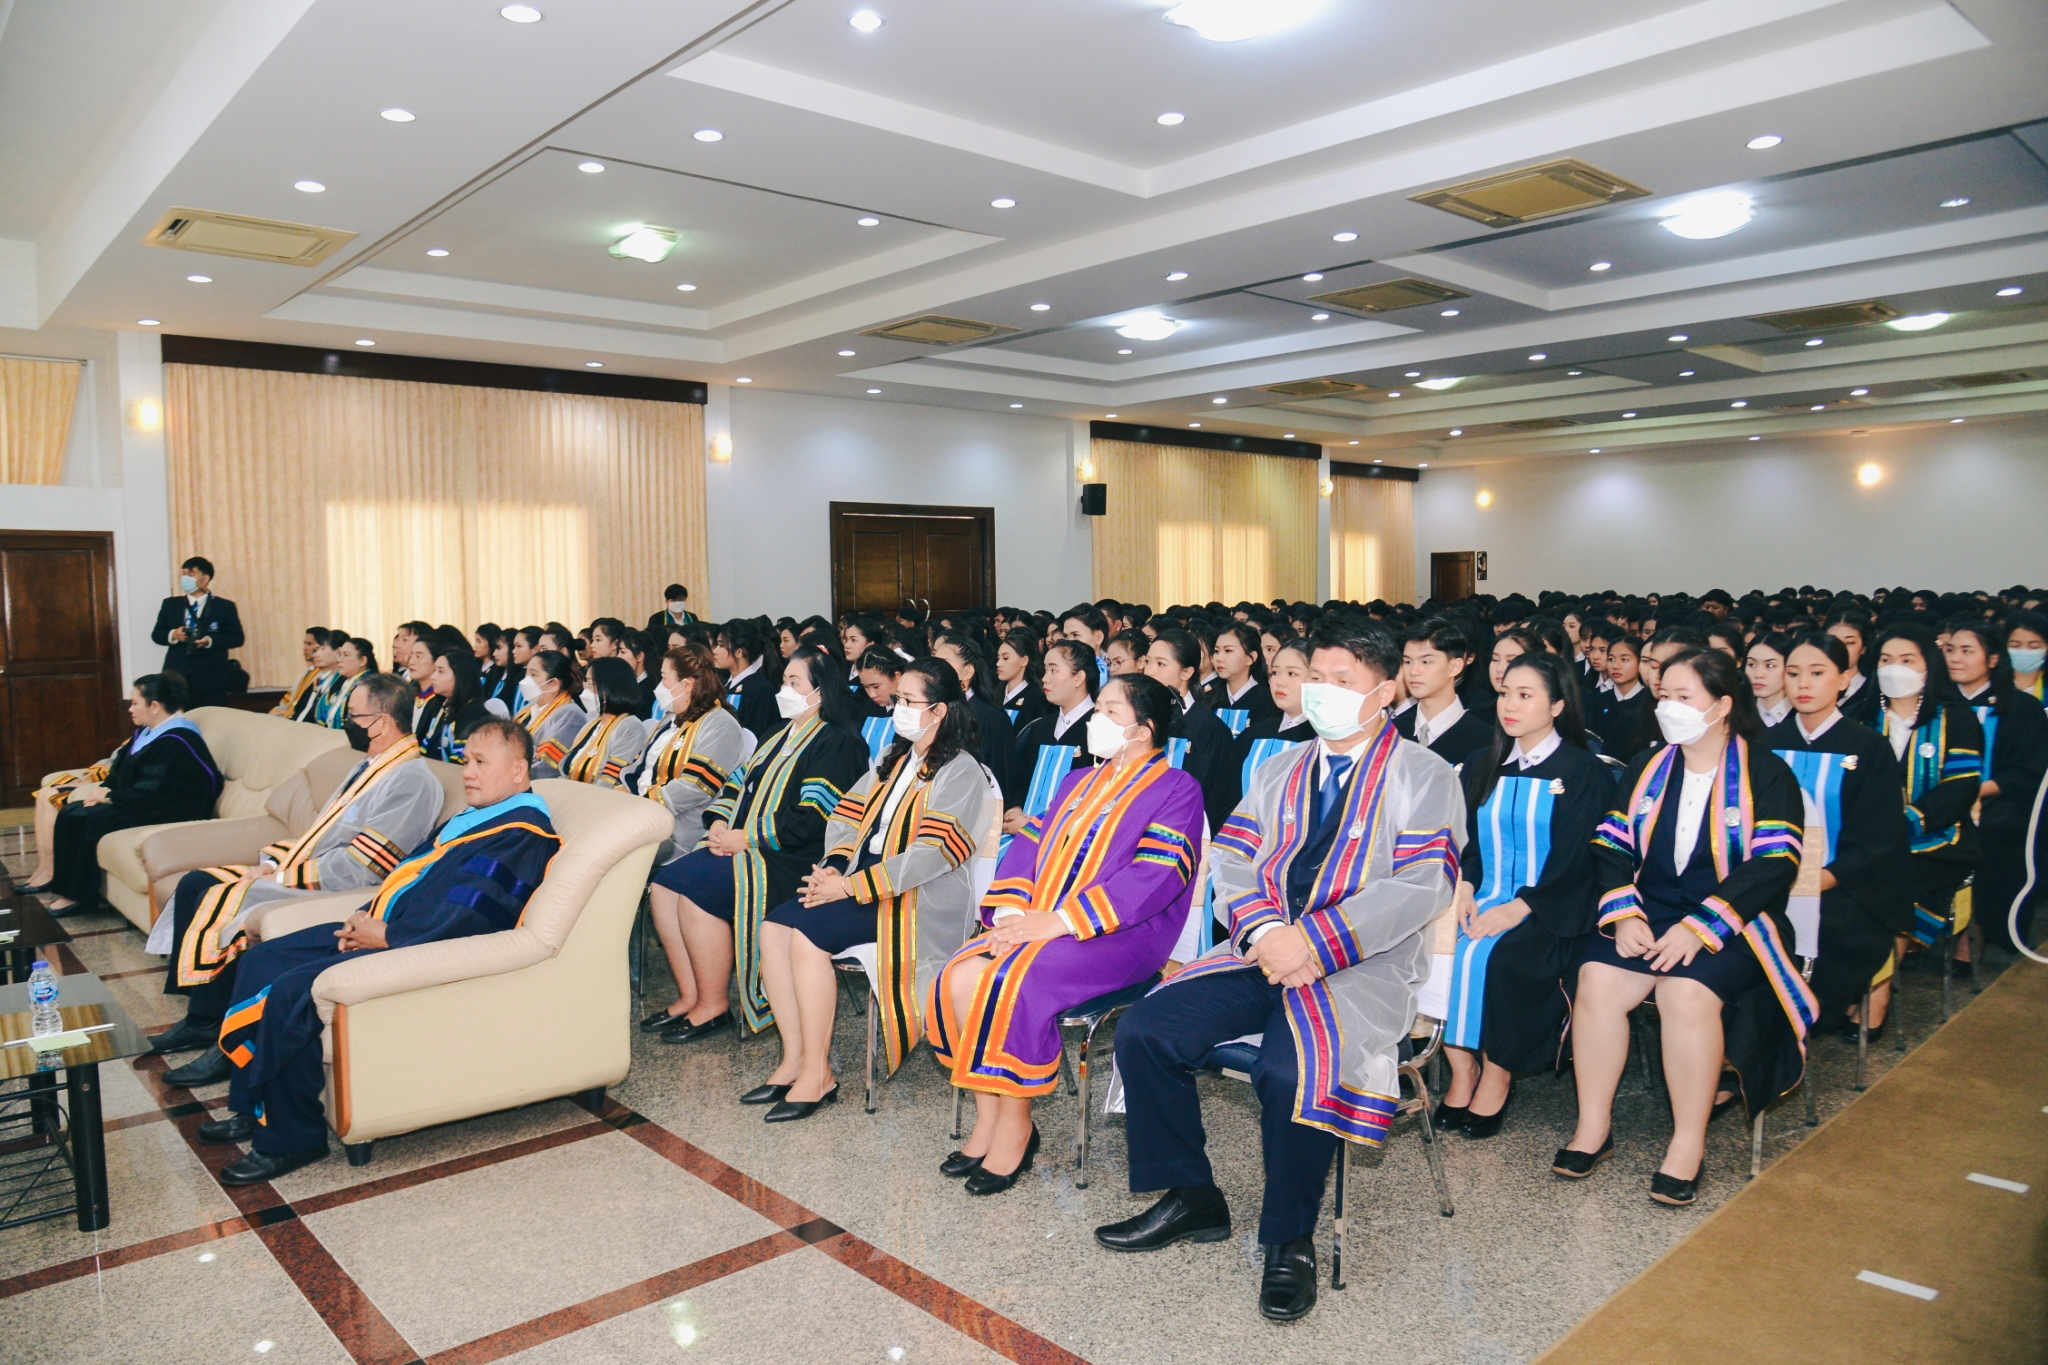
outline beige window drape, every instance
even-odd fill
[[[1107,484],[1107,514],[1096,521],[1093,537],[1093,576],[1096,595],[1163,608],[1174,604],[1311,599],[1317,590],[1317,464],[1307,459],[1100,440],[1090,443],[1097,480]]]
[[[1415,602],[1414,484],[1404,481],[1334,474],[1330,522],[1333,594],[1341,600],[1362,603],[1381,598],[1391,603]]]
[[[698,405],[371,379],[175,364],[165,366],[167,432],[176,559],[199,553],[216,563],[219,593],[236,601],[249,638],[239,656],[257,685],[290,682],[303,671],[298,644],[305,626],[341,627],[376,644],[382,667],[395,626],[413,618],[470,627],[487,620],[510,626],[561,621],[580,628],[596,614],[614,614],[638,625],[669,581],[684,581],[700,594],[707,576],[702,411]]]
[[[0,484],[61,484],[64,459],[82,366],[75,361],[0,358]]]

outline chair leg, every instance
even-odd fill
[[[1080,1089],[1078,1078],[1075,1073],[1065,1046],[1065,1033],[1061,1031],[1061,1044],[1060,1065],[1061,1073],[1065,1080],[1070,1094],[1078,1094]]]
[[[1953,1013],[1954,953],[1957,941],[1954,923],[1954,909],[1951,903],[1945,932],[1940,942],[1942,962],[1942,1022],[1946,1023]]]
[[[1348,1184],[1348,1159],[1350,1142],[1340,1139],[1336,1160],[1336,1182],[1334,1194],[1333,1220],[1334,1234],[1331,1264],[1331,1289],[1340,1291],[1346,1287],[1343,1269],[1343,1257],[1347,1232],[1346,1211],[1346,1196]]]
[[[1759,1114],[1753,1124],[1752,1147],[1752,1157],[1750,1174],[1752,1178],[1760,1174],[1763,1148],[1765,1115]]]
[[[1859,1093],[1867,1089],[1868,1046],[1869,1042],[1869,1020],[1872,1007],[1872,992],[1867,986],[1862,998],[1858,1024],[1857,1059],[1853,1089]],[[1892,1003],[1895,1011],[1897,994],[1895,986],[1892,993]]]
[[[1903,998],[1905,953],[1899,946],[1895,937],[1893,947],[1893,972],[1891,980],[1891,995],[1888,1015],[1895,1036],[1894,1051],[1902,1054],[1908,1049],[1903,1022]]]
[[[1102,1021],[1098,1018],[1084,1032],[1079,1048],[1075,1070],[1075,1076],[1078,1098],[1078,1110],[1076,1134],[1076,1163],[1075,1188],[1082,1189],[1088,1188],[1088,1163],[1090,1139],[1089,1124],[1092,1105],[1092,1087],[1089,1069],[1089,1058],[1095,1031]]]
[[[366,1141],[361,1143],[345,1143],[344,1147],[349,1165],[358,1168],[368,1165],[373,1156],[373,1142]]]
[[[579,1092],[572,1097],[574,1102],[594,1114],[602,1110],[606,1095],[606,1086],[597,1086]]]
[[[871,988],[867,993],[865,1034],[866,1038],[866,1059],[864,1105],[866,1114],[874,1114],[877,1109],[876,1058],[879,1028],[877,998]]]
[[[1984,932],[1981,920],[1974,918],[1966,934],[1966,940],[1973,955],[1969,963],[1972,993],[1980,993],[1983,988],[1981,977],[1980,966],[1984,953]]]
[[[1410,1068],[1409,1073],[1416,1087],[1426,1155],[1438,1190],[1441,1217],[1453,1217],[1455,1210],[1442,1165],[1441,1148],[1434,1126],[1432,1095],[1420,1069]]]
[[[965,1090],[956,1085],[954,1091],[953,1115],[951,1137],[956,1143],[962,1139],[962,1122]]]
[[[1810,1068],[1801,1082],[1805,1097],[1805,1106],[1806,1126],[1815,1127],[1818,1123],[1815,1089]]]

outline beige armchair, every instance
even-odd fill
[[[314,987],[328,1069],[327,1112],[354,1165],[367,1164],[375,1139],[564,1095],[600,1095],[625,1077],[630,1066],[631,1002],[626,945],[655,854],[672,829],[666,811],[655,802],[559,778],[535,783],[564,842],[516,927],[505,932],[419,945],[343,960],[321,974]],[[278,904],[252,913],[247,931],[259,940],[345,919],[370,898],[359,892]]]
[[[171,905],[179,880],[189,871],[212,866],[253,864],[265,846],[303,835],[364,756],[346,747],[325,751],[270,791],[262,814],[253,817],[151,827],[136,852],[152,898],[152,915]],[[424,759],[443,786],[444,800],[436,824],[459,812],[466,805],[460,766]]]
[[[141,826],[108,833],[99,841],[97,859],[106,874],[104,896],[113,907],[145,932],[151,927],[159,907],[152,895],[152,879],[140,858],[143,844],[160,832],[196,829],[223,821],[265,820],[271,795],[321,754],[346,747],[346,736],[339,730],[223,707],[199,707],[187,713],[200,730],[226,781],[212,820]]]

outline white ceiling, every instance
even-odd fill
[[[31,325],[130,328],[153,316],[169,331],[325,347],[370,338],[390,351],[731,382],[876,400],[1153,422],[1310,439],[1400,463],[1442,463],[1804,429],[1985,417],[2048,406],[2048,210],[2048,66],[2048,7],[2035,0],[1583,0],[1559,7],[1505,0],[1329,0],[1293,29],[1225,45],[1161,20],[1166,0],[544,0],[541,24],[508,24],[483,0],[15,0],[0,43],[0,237],[34,244]],[[1502,231],[1410,202],[1420,191],[1558,157],[1576,157],[1649,188],[1654,197]],[[149,249],[139,239],[173,205],[309,222],[359,234],[312,270]],[[1858,328],[1811,347],[1748,320],[1756,314],[1868,298],[1957,316],[1929,333]],[[1412,274],[1464,291],[1465,299],[1373,317],[1312,304],[1311,294]],[[1750,227],[1715,241],[1685,241],[1657,226],[1660,209],[1716,187],[1742,189],[1758,206]],[[988,344],[938,350],[858,334],[927,311],[1017,328]],[[610,257],[608,243],[638,222],[678,228],[682,245],[660,266]],[[1373,385],[1371,401],[1288,402],[1262,386],[1329,375]],[[1118,339],[1115,322],[1154,309],[1186,325],[1163,343]],[[1946,376],[2033,367],[2045,378],[1986,388],[1942,387]],[[1468,380],[1444,393],[1403,388],[1409,369]],[[868,35],[845,23],[862,2],[887,21]]]

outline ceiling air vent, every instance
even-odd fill
[[[1312,302],[1333,305],[1360,312],[1378,313],[1469,297],[1466,293],[1417,278],[1405,278],[1312,296]]]
[[[2042,376],[2034,372],[2014,370],[2016,371],[1988,372],[1937,379],[1933,383],[1939,388],[1971,389],[2036,380]]]
[[[1019,330],[1013,327],[933,314],[918,317],[863,331],[861,335],[939,346],[959,344]]]
[[[1294,381],[1261,387],[1260,391],[1277,394],[1299,399],[1318,398],[1368,392],[1368,386],[1338,379],[1325,378]]]
[[[1567,158],[1410,196],[1412,201],[1472,219],[1491,227],[1503,227],[1605,204],[1650,196],[1651,191],[1578,160]]]
[[[170,209],[143,239],[144,245],[303,266],[317,265],[355,237],[355,232],[181,207]]]
[[[1814,331],[1883,322],[1901,315],[1899,310],[1879,300],[1795,310],[1753,317],[1749,320],[1787,332]]]
[[[1523,419],[1499,423],[1497,429],[1503,432],[1514,432],[1519,433],[1552,430],[1578,425],[1574,420],[1560,417]]]

